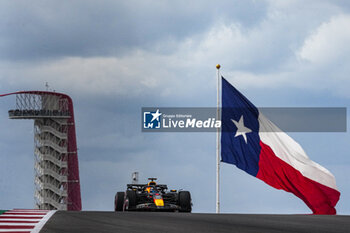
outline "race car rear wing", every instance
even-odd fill
[[[133,189],[139,190],[143,190],[149,185],[145,184],[127,184],[127,189],[130,189],[135,190]],[[162,184],[159,184],[154,186],[155,187],[158,189],[164,190],[168,189],[167,185]]]

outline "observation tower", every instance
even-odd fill
[[[35,177],[34,181],[35,187],[35,192],[34,196],[36,208],[48,210],[81,210],[81,199],[78,160],[73,104],[72,100],[68,95],[60,93],[44,91],[22,91],[18,92],[0,95],[0,97],[11,95],[16,95],[16,104],[15,109],[9,110],[9,119],[34,119],[34,153],[35,163],[34,167],[35,173]]]

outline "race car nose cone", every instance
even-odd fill
[[[163,199],[154,199],[154,202],[157,207],[164,207],[164,203]]]

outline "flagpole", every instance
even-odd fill
[[[217,128],[217,132],[216,139],[217,137],[216,148],[216,194],[216,213],[220,213],[220,128]],[[220,117],[220,66],[221,68],[220,64],[218,64],[216,65],[217,71],[217,113],[216,118],[217,120],[221,120]]]

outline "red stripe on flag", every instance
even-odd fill
[[[277,189],[281,189],[294,194],[304,201],[308,207],[312,210],[314,214],[336,214],[335,206],[340,196],[340,192],[305,177],[297,170],[276,156],[272,149],[267,145],[260,141],[261,148],[258,173],[256,177],[268,184]]]

